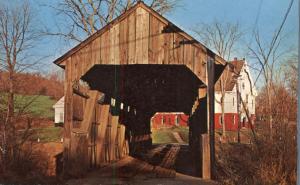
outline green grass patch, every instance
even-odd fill
[[[59,127],[48,127],[46,128],[39,128],[33,129],[33,133],[34,133],[32,137],[31,138],[32,140],[37,141],[39,137],[41,143],[42,142],[59,142],[61,139],[63,131],[63,128]]]
[[[171,128],[166,128],[156,129],[152,131],[152,139],[153,143],[157,144],[160,143],[160,144],[165,143],[175,143],[178,141],[174,138],[173,133],[174,132],[178,132],[180,136],[181,136],[184,141],[188,143],[188,136],[189,128],[187,127],[179,127],[175,126]]]
[[[31,115],[35,117],[46,118],[54,118],[54,110],[52,107],[56,102],[56,100],[52,99],[48,96],[44,96],[40,95],[39,96],[21,95],[16,95],[15,100],[16,109],[20,109],[24,107],[24,106],[28,106],[27,107],[25,111],[30,113]]]
[[[18,94],[14,96],[14,100],[15,112],[17,113],[21,112],[24,113],[28,113],[35,117],[44,118],[54,118],[54,110],[52,107],[57,101],[53,99],[48,96],[40,95],[18,95]],[[5,110],[7,107],[8,94],[6,93],[1,93],[0,91],[0,97],[1,101],[4,101],[0,104],[0,108]]]

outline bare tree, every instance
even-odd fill
[[[48,30],[45,31],[48,35],[61,36],[65,39],[73,41],[80,42],[85,38],[91,35],[103,27],[110,22],[116,17],[127,10],[140,0],[63,0],[59,2],[57,6],[51,6],[58,14],[62,16],[63,22],[62,24],[58,24],[58,31],[54,31]],[[150,6],[162,14],[170,11],[175,8],[178,3],[178,0],[151,0]]]
[[[210,24],[204,24],[192,30],[199,36],[201,41],[207,46],[211,48],[219,55],[223,58],[228,61],[230,58],[234,48],[237,45],[243,34],[239,25],[240,24],[222,23],[220,21],[216,21]],[[222,130],[222,136],[224,137],[226,136],[225,117],[224,119],[225,106],[224,102],[226,93],[226,86],[228,82],[228,79],[231,79],[229,75],[232,75],[232,68],[228,65],[225,70],[228,70],[220,77],[219,84],[221,92],[221,96],[220,100],[216,100],[221,106],[221,110],[222,116],[221,114]]]
[[[262,73],[263,76],[264,84],[266,88],[267,108],[267,113],[268,121],[270,132],[270,138],[272,138],[273,119],[272,114],[272,92],[271,92],[273,85],[273,81],[276,69],[276,65],[282,55],[286,53],[286,51],[280,51],[280,47],[282,42],[282,31],[285,23],[290,11],[293,4],[294,0],[291,0],[288,8],[285,13],[282,21],[279,27],[273,34],[270,41],[263,41],[261,38],[261,33],[257,30],[254,31],[254,44],[248,44],[248,48],[252,56],[257,60],[259,65],[261,69],[256,80],[256,81]]]
[[[2,167],[5,168],[10,159],[7,157],[14,157],[19,146],[24,143],[29,135],[28,128],[22,133],[24,134],[17,133],[16,125],[18,121],[17,118],[24,114],[29,106],[35,99],[34,98],[22,103],[22,106],[16,104],[15,96],[17,83],[21,83],[16,78],[16,74],[32,67],[37,63],[28,53],[34,46],[34,42],[37,38],[37,34],[33,30],[32,16],[29,3],[24,2],[19,5],[10,6],[6,5],[0,6],[0,71],[7,73],[8,77],[6,80],[7,88],[1,93],[0,120],[0,134],[1,138],[0,145]],[[28,119],[28,124],[31,122]]]

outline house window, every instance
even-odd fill
[[[233,98],[233,107],[235,103],[235,101],[234,96]]]
[[[242,84],[242,88],[244,91],[245,87],[245,84],[243,82]]]

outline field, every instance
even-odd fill
[[[56,100],[52,99],[48,96],[38,95],[34,96],[24,95],[16,95],[15,100],[16,103],[15,104],[17,109],[19,109],[27,105],[26,111],[32,114],[34,117],[47,118],[53,119],[54,115],[54,110],[52,107],[56,102]]]
[[[176,143],[178,141],[174,138],[173,133],[174,132],[178,132],[182,139],[184,141],[188,143],[188,134],[189,128],[187,127],[177,127],[175,126],[171,128],[164,128],[152,130],[152,140],[154,144],[172,143]]]

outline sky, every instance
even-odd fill
[[[253,28],[257,28],[261,34],[263,40],[269,40],[273,33],[279,26],[283,18],[285,12],[291,0],[178,0],[179,6],[171,12],[164,15],[165,17],[191,35],[198,39],[196,35],[192,32],[192,28],[201,23],[205,23],[209,24],[215,20],[228,23],[239,23],[245,35],[245,40],[249,41],[253,40],[252,35]],[[52,62],[57,58],[73,47],[75,45],[66,45],[66,43],[59,39],[55,38],[46,38],[35,52],[44,54],[48,56],[44,63],[48,67],[45,69],[51,69],[55,68]],[[283,43],[283,48],[298,48],[298,30],[299,22],[298,18],[299,2],[295,0],[291,11],[286,22],[283,33],[286,37]],[[45,27],[54,28],[57,21],[57,14],[50,8],[44,5],[46,4],[56,6],[59,0],[29,0],[34,7],[34,10],[39,19],[41,27]],[[239,52],[235,53],[236,57],[241,58],[245,58],[249,61],[242,47]],[[11,2],[16,3],[22,0],[12,0]],[[145,0],[146,4],[149,0]]]

